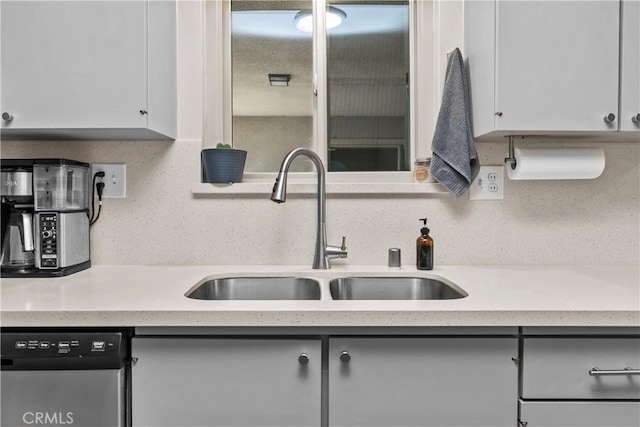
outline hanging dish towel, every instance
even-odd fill
[[[442,102],[432,142],[432,161],[430,170],[432,175],[451,192],[458,196],[466,192],[470,185],[477,175],[480,167],[473,139],[471,114],[468,81],[461,52],[457,47],[450,55],[448,59]]]

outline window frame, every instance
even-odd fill
[[[414,182],[414,159],[431,156],[430,144],[439,108],[442,83],[446,63],[447,41],[440,37],[440,23],[443,14],[447,14],[439,0],[409,0],[410,104],[410,170],[397,172],[327,172],[327,183],[352,183],[361,188],[363,184],[399,184],[407,190],[407,185]],[[203,106],[204,115],[202,148],[212,148],[220,141],[232,141],[232,107],[231,30],[231,0],[204,0],[203,25],[204,30],[203,59],[205,68]],[[313,136],[314,145],[313,150],[318,153],[326,167],[328,154],[327,126],[326,33],[324,26],[324,14],[318,12],[326,10],[327,0],[313,0],[315,26],[313,36],[313,70],[317,93],[314,97]],[[243,180],[252,184],[267,182],[272,183],[278,171],[270,172],[245,172]],[[293,172],[289,174],[291,183],[304,183],[315,178],[315,172]],[[431,22],[431,26],[417,25],[421,22]]]

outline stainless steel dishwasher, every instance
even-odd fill
[[[0,380],[2,385],[0,425],[7,427],[42,425],[102,426],[117,427],[126,425],[126,396],[128,336],[127,331],[89,332],[75,332],[71,331],[53,332],[26,331],[18,330],[7,331],[3,329],[1,335],[1,372]]]

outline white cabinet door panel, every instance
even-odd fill
[[[2,45],[2,111],[10,112],[15,117],[10,123],[3,122],[3,127],[40,129],[53,128],[102,128],[145,127],[147,118],[138,111],[146,107],[146,52],[145,1],[2,1],[1,41]]]
[[[618,130],[619,2],[610,1],[498,1],[496,12],[496,110],[503,114],[496,118],[496,129],[514,131],[585,131]],[[617,115],[613,123],[605,123],[603,117],[609,113]]]
[[[315,427],[321,425],[321,340],[181,338],[133,338],[132,343],[132,356],[138,359],[132,369],[132,414],[134,427],[191,426]],[[303,352],[309,356],[309,364],[300,363],[298,359]]]
[[[638,121],[633,121],[632,118],[640,114],[640,1],[636,0],[623,0],[622,5],[621,72],[620,101],[621,105],[620,122],[620,129],[626,131],[636,131],[640,130],[640,117]]]

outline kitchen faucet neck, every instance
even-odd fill
[[[326,212],[326,193],[325,170],[321,159],[315,152],[306,148],[296,148],[286,155],[281,165],[280,170],[272,191],[271,200],[278,203],[284,203],[286,200],[286,184],[287,176],[290,166],[294,159],[301,155],[310,159],[316,168],[317,174],[317,222],[313,269],[329,269],[330,265],[329,260],[333,258],[346,258],[347,254],[344,237],[342,247],[327,246],[326,241],[326,224],[325,220]]]

